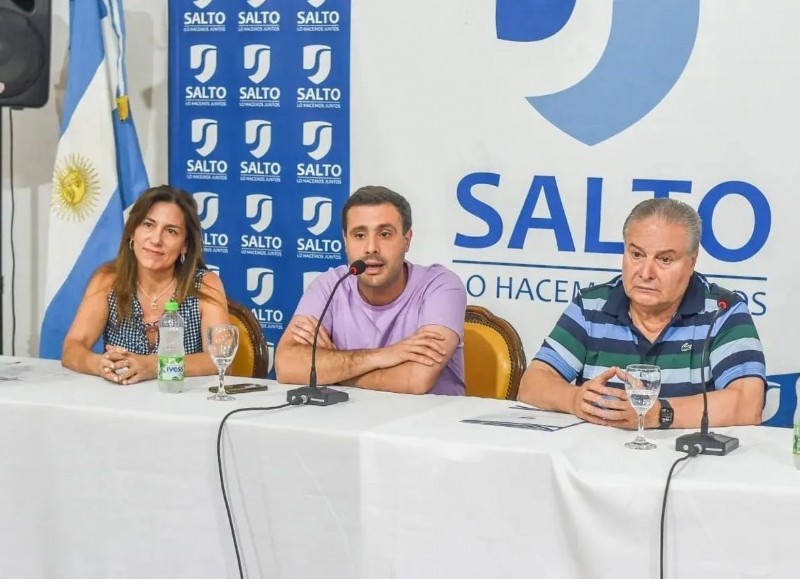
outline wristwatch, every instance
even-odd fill
[[[674,411],[672,407],[669,402],[665,399],[659,399],[660,404],[659,419],[659,429],[666,429],[670,428],[673,422],[674,418]]]

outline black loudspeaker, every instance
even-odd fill
[[[12,107],[19,108],[43,106],[48,101],[51,34],[51,0],[0,0],[0,107]]]

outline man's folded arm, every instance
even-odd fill
[[[319,384],[345,383],[371,389],[404,393],[426,393],[434,387],[439,376],[454,354],[458,345],[459,338],[455,331],[443,326],[427,325],[418,329],[415,334],[388,347],[376,349],[343,351],[318,347],[316,354],[316,369]],[[290,332],[285,332],[278,345],[275,362],[276,374],[281,383],[308,384],[311,359],[311,347],[292,338]]]
[[[415,335],[389,347],[393,348],[405,348],[404,356],[413,358],[389,367],[384,367],[367,372],[347,382],[355,386],[383,391],[414,394],[424,394],[429,392],[436,384],[440,375],[451,359],[459,345],[459,335],[453,330],[441,325],[427,325],[419,328]],[[437,338],[430,339],[431,333],[436,334]],[[416,337],[418,343],[413,343]]]
[[[321,347],[318,345],[316,355],[317,384],[336,384],[356,377],[378,368],[378,361],[375,350],[348,350],[343,351]],[[308,384],[311,362],[311,345],[297,342],[292,336],[291,332],[285,331],[276,349],[275,360],[276,376],[279,382],[291,384]]]

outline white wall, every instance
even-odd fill
[[[715,207],[704,227],[733,257],[704,242],[697,267],[713,281],[746,296],[767,354],[768,375],[795,375],[798,365],[793,339],[787,339],[786,328],[798,325],[798,314],[791,297],[800,277],[790,252],[797,240],[798,147],[800,86],[797,69],[800,39],[788,31],[800,15],[798,0],[699,2],[636,2],[581,0],[563,30],[541,41],[513,42],[497,38],[495,0],[444,1],[406,0],[386,23],[387,0],[354,3],[352,37],[351,186],[380,181],[406,195],[415,211],[412,261],[438,261],[453,268],[467,284],[471,300],[510,320],[521,334],[527,355],[533,356],[572,296],[574,286],[606,282],[621,265],[621,255],[599,250],[593,241],[620,243],[622,222],[633,206],[654,193],[636,190],[637,179],[689,183],[690,191],[671,194],[695,207]],[[571,136],[526,99],[557,96],[563,120],[576,121],[583,129],[600,126],[629,104],[628,96],[646,94],[636,83],[660,84],[669,69],[660,59],[685,53],[672,43],[692,37],[693,45],[680,75],[646,114],[594,145]],[[624,47],[633,36],[648,59],[624,58]],[[573,91],[591,75],[594,94],[571,100]],[[532,216],[543,221],[558,215],[556,227],[528,226]],[[553,203],[538,194],[545,179],[552,183]],[[602,209],[589,208],[600,178]],[[746,190],[762,193],[766,203],[745,202]],[[738,251],[765,233],[750,253]],[[714,191],[728,191],[722,201],[713,205]],[[612,87],[617,101],[603,100]],[[481,240],[472,246],[463,237]],[[647,43],[637,34],[652,35]]]
[[[52,9],[51,90],[48,103],[44,108],[13,111],[13,143],[10,138],[9,110],[2,110],[3,138],[2,191],[2,273],[4,280],[3,303],[3,354],[12,354],[12,294],[16,316],[16,336],[13,344],[16,355],[38,356],[40,327],[44,306],[44,283],[52,171],[56,152],[66,80],[69,4],[66,0],[54,0]],[[166,0],[129,0],[125,5],[127,35],[127,63],[131,104],[151,183],[158,184],[167,182],[167,101],[168,25]],[[12,291],[11,212],[12,203],[9,156],[13,145],[14,228],[13,237],[15,260],[14,282]]]

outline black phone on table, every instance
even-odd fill
[[[225,385],[225,391],[229,394],[241,394],[260,391],[264,391],[268,390],[268,384],[246,383],[242,383],[238,384]],[[216,386],[209,387],[209,391],[213,393],[217,393],[218,387]]]

